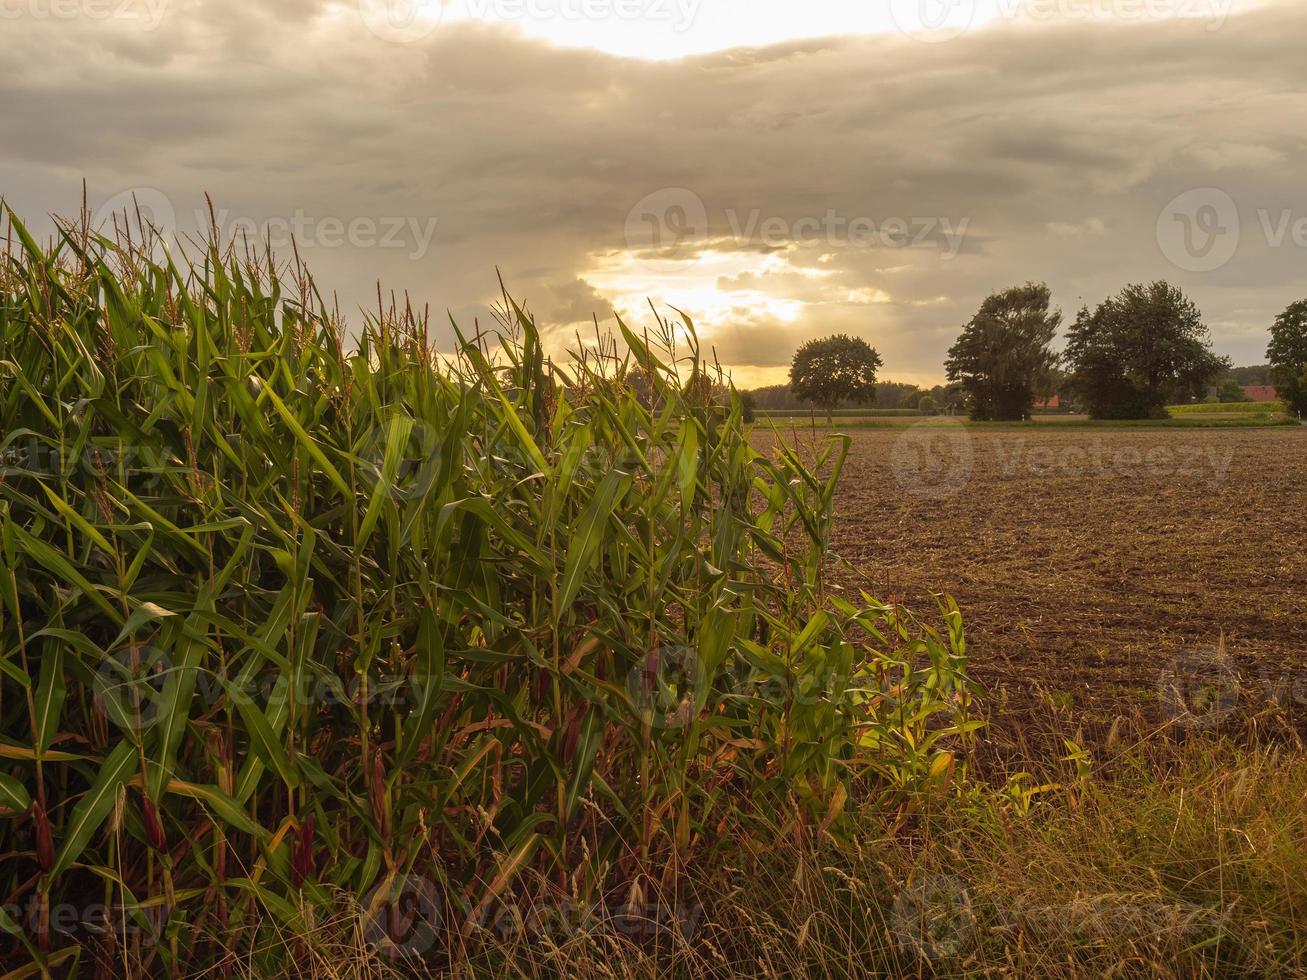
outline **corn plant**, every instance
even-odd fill
[[[764,452],[742,423],[740,400],[701,361],[691,323],[657,322],[650,336],[619,321],[617,337],[553,365],[533,319],[507,298],[496,333],[461,333],[453,356],[435,355],[426,318],[401,303],[377,308],[351,335],[298,263],[213,240],[168,250],[151,228],[124,215],[114,235],[73,220],[43,246],[9,213],[0,278],[0,898],[6,958],[45,972],[180,974],[233,961],[275,963],[348,899],[366,920],[366,937],[390,954],[447,963],[487,915],[554,890],[597,902],[669,888],[723,838],[842,832],[851,799],[898,818],[955,778],[955,750],[972,727],[961,616],[945,601],[940,631],[866,595],[845,595],[828,583],[828,537],[846,441],[835,437],[811,460],[780,439]]]

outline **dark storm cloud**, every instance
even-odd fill
[[[333,5],[304,0],[276,5],[174,1],[153,30],[125,21],[11,19],[1,22],[7,53],[0,70],[0,192],[22,212],[73,211],[87,177],[93,205],[131,188],[154,188],[190,226],[208,190],[230,222],[258,228],[299,217],[314,272],[349,305],[372,305],[376,278],[459,316],[473,316],[498,294],[495,270],[564,338],[596,312],[602,319],[648,276],[652,298],[673,303],[688,280],[664,281],[658,255],[632,238],[632,209],[649,195],[683,188],[691,209],[668,220],[692,234],[676,255],[727,294],[706,332],[729,363],[776,368],[807,337],[843,329],[867,337],[885,353],[887,375],[934,376],[955,331],[989,290],[1045,278],[1068,315],[1130,281],[1168,277],[1193,294],[1216,332],[1218,347],[1244,363],[1262,358],[1265,328],[1278,310],[1307,292],[1307,249],[1294,244],[1294,222],[1307,217],[1302,187],[1307,110],[1306,11],[1298,3],[1230,17],[1218,31],[1190,21],[993,27],[935,46],[896,36],[802,41],[665,62],[645,62],[529,41],[509,29],[447,23],[412,45],[382,41]],[[1179,193],[1206,186],[1226,191],[1236,204],[1243,237],[1229,261],[1201,272],[1178,268],[1158,244],[1158,216]],[[374,234],[336,236],[334,222],[369,221]],[[748,302],[761,294],[798,304],[783,314]],[[916,248],[877,238],[902,221]],[[722,271],[712,261],[725,255],[741,265]]]

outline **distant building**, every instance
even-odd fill
[[[1252,386],[1244,386],[1242,390],[1247,398],[1254,402],[1265,403],[1278,401],[1278,398],[1275,387],[1266,385],[1256,385]]]
[[[1062,406],[1060,396],[1056,394],[1045,400],[1036,402],[1033,407],[1036,411],[1047,410],[1059,410]]]

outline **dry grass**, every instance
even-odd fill
[[[549,916],[526,923],[505,918],[467,936],[458,976],[534,977],[923,976],[1170,977],[1307,976],[1307,757],[1300,748],[1246,748],[1228,740],[1175,741],[1161,736],[1125,746],[1089,780],[1078,779],[1071,765],[1054,774],[1061,784],[1025,815],[1004,795],[979,794],[964,805],[922,815],[908,833],[888,841],[876,816],[865,813],[860,832],[842,842],[778,841],[766,848],[741,842],[728,859],[697,870],[682,895],[663,897],[659,912],[645,920],[592,918],[570,930]],[[296,976],[333,979],[435,975],[449,967],[444,959],[387,959],[369,950],[360,921],[346,916],[320,929],[313,945],[287,965]]]

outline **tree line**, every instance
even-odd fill
[[[945,366],[950,385],[929,391],[914,386],[877,381],[881,355],[863,340],[843,334],[809,341],[794,354],[788,386],[773,386],[750,393],[760,410],[815,406],[829,417],[845,402],[935,410],[961,403],[972,419],[980,421],[1022,420],[1053,393],[1065,395],[1095,419],[1142,419],[1166,417],[1166,405],[1203,399],[1214,382],[1224,377],[1223,398],[1238,400],[1244,383],[1272,383],[1291,413],[1307,417],[1307,299],[1291,305],[1271,326],[1266,368],[1237,368],[1213,351],[1210,334],[1196,305],[1171,283],[1131,284],[1093,309],[1083,306],[1067,331],[1065,348],[1059,352],[1052,347],[1064,320],[1046,284],[1030,282],[988,296],[949,350]]]

